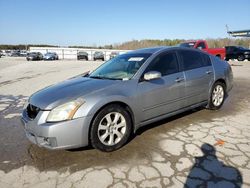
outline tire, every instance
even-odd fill
[[[239,61],[244,61],[245,59],[244,55],[239,55],[237,59]]]
[[[119,105],[115,104],[113,104],[105,107],[97,114],[92,123],[90,130],[90,142],[94,148],[105,152],[109,152],[114,151],[120,148],[127,143],[128,140],[130,136],[132,128],[132,123],[131,118],[128,112],[124,108]]]
[[[227,61],[231,60],[229,58],[225,58],[226,62]]]
[[[85,60],[88,61],[88,57],[85,57]]]
[[[213,86],[211,91],[208,105],[208,109],[213,110],[217,110],[221,108],[225,100],[226,92],[226,87],[224,83],[220,82],[216,82]]]

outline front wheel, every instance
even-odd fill
[[[220,109],[224,102],[225,98],[226,91],[225,89],[226,87],[224,83],[220,82],[216,82],[213,86],[210,96],[210,98],[209,102],[208,107],[210,110],[216,110]]]
[[[124,108],[119,105],[113,104],[115,105],[109,105],[104,108],[98,113],[96,117],[95,117],[90,130],[90,141],[93,147],[102,151],[109,152],[116,150],[122,147],[128,140],[131,132],[132,126],[131,118],[129,114]]]

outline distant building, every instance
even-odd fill
[[[250,37],[250,30],[242,30],[238,31],[228,31],[227,33],[233,37]]]

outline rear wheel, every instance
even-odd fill
[[[95,117],[90,130],[90,141],[93,147],[102,151],[108,152],[116,150],[123,146],[128,140],[131,132],[132,126],[132,124],[131,119],[129,114],[124,108],[119,105],[113,104],[114,105],[109,105],[104,108],[98,113],[96,117]]]
[[[237,59],[239,61],[244,61],[245,59],[244,55],[239,55]]]
[[[225,84],[221,82],[216,82],[213,86],[210,96],[209,105],[208,103],[208,108],[211,110],[216,110],[220,109],[224,102],[225,98],[226,90],[225,91],[226,87]]]

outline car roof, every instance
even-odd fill
[[[132,53],[148,53],[153,54],[162,50],[170,48],[169,46],[159,46],[155,47],[147,48],[139,49],[128,52],[129,54]]]
[[[153,54],[160,52],[173,50],[179,50],[192,51],[196,51],[210,56],[211,55],[206,52],[198,49],[190,48],[175,46],[159,46],[157,47],[149,48],[145,48],[132,51],[128,52],[127,54],[143,53],[147,53],[152,55]]]

